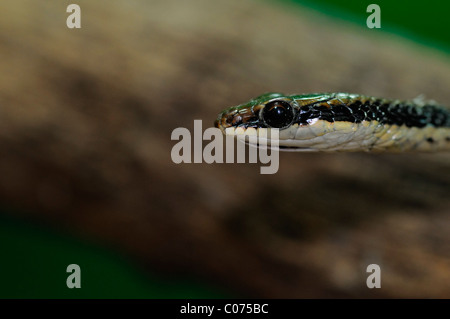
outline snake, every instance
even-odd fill
[[[429,152],[450,151],[450,109],[433,101],[425,101],[423,95],[411,100],[396,100],[350,93],[329,93],[295,94],[289,95],[278,93],[265,93],[245,103],[225,109],[218,116],[214,123],[225,135],[237,137],[256,136],[258,141],[264,140],[265,145],[275,145],[270,133],[273,129],[278,131],[277,137],[279,149],[283,151],[313,151],[336,152],[344,151],[391,152]],[[245,141],[257,147],[262,143],[256,143]]]

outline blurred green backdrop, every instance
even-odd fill
[[[374,31],[395,33],[413,40],[422,44],[435,47],[445,51],[450,52],[450,28],[448,24],[448,13],[450,9],[450,2],[437,0],[421,1],[416,0],[412,1],[394,0],[347,0],[343,1],[329,0],[285,0],[288,2],[306,6],[327,15],[353,22],[363,27],[366,27],[366,19],[370,13],[366,13],[367,6],[373,3],[380,6],[381,12],[381,29],[371,29]]]
[[[44,226],[31,226],[29,221],[24,221],[5,216],[15,215],[10,210],[4,208],[0,218],[0,241],[2,245],[2,254],[1,269],[4,280],[1,284],[0,298],[210,298],[231,297],[229,294],[187,278],[162,278],[158,275],[150,276],[124,257],[110,251],[106,248],[82,242],[67,235],[59,233]],[[367,6],[373,2],[381,6],[382,28],[371,32],[387,32],[399,34],[420,43],[450,52],[450,34],[448,24],[448,13],[450,6],[448,2],[439,0],[417,1],[389,1],[385,0],[371,1],[349,0],[344,1],[328,0],[279,0],[277,4],[282,5],[287,3],[308,7],[332,18],[347,20],[366,29]],[[69,289],[64,285],[68,274],[64,271],[70,263],[78,263],[82,269],[82,289]]]
[[[147,273],[121,255],[110,251],[106,248],[87,243],[49,229],[43,225],[33,224],[29,221],[14,219],[0,215],[0,240],[2,244],[2,260],[0,268],[2,272],[2,279],[0,293],[0,298],[188,298],[215,298],[226,297],[225,293],[219,293],[212,289],[187,278],[165,278]],[[66,285],[66,279],[71,274],[66,272],[67,266],[74,263],[79,264],[81,271],[81,289],[68,289]]]

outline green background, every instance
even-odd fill
[[[6,216],[16,215],[9,209],[4,208],[0,218],[0,232],[1,254],[0,276],[1,280],[0,298],[217,298],[234,296],[203,283],[197,282],[190,278],[165,278],[156,274],[150,275],[124,256],[114,253],[110,249],[91,243],[85,243],[66,234],[59,233],[49,227],[30,224],[30,222]],[[425,45],[431,46],[450,53],[450,35],[448,23],[449,3],[441,0],[415,1],[365,1],[347,0],[343,1],[325,0],[314,1],[300,0],[280,0],[280,5],[288,3],[306,6],[334,18],[346,20],[367,29],[366,24],[367,15],[366,9],[369,4],[376,3],[381,7],[381,29],[371,31],[395,33]],[[68,275],[65,271],[68,264],[76,263],[81,266],[82,289],[68,289],[65,284]]]
[[[340,19],[344,19],[361,26],[366,29],[366,19],[370,13],[366,12],[368,5],[372,4],[376,4],[380,6],[381,14],[381,29],[372,29],[372,31],[394,33],[406,37],[422,44],[440,49],[450,53],[450,29],[449,22],[450,2],[439,0],[418,1],[396,0],[345,0],[341,1],[331,0],[286,0],[284,1],[306,6],[325,14]]]
[[[112,252],[108,248],[81,241],[66,234],[59,233],[43,225],[33,224],[27,221],[0,215],[0,236],[1,250],[0,279],[0,298],[208,298],[217,298],[229,296],[188,278],[166,278],[150,274],[131,262],[125,256]],[[69,289],[66,285],[66,280],[69,275],[66,271],[69,264],[78,264],[81,269],[81,289]]]

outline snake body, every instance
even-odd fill
[[[214,125],[227,135],[241,136],[256,136],[260,139],[266,139],[266,143],[270,144],[270,130],[275,129],[279,130],[279,145],[281,150],[300,151],[390,151],[394,152],[415,151],[450,151],[450,110],[431,101],[427,102],[420,98],[408,101],[394,100],[347,93],[321,93],[298,95],[286,95],[279,93],[266,93],[238,106],[229,108],[220,113]]]

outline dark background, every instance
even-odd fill
[[[82,11],[82,29],[72,30],[65,26],[67,1],[7,1],[0,2],[0,298],[140,298],[251,297],[282,298],[326,297],[450,297],[450,224],[449,209],[450,163],[448,154],[319,154],[281,153],[279,173],[270,176],[259,174],[259,164],[174,164],[170,158],[172,130],[178,127],[193,128],[193,119],[203,119],[204,126],[212,124],[220,110],[270,90],[291,93],[341,91],[408,100],[422,94],[447,106],[450,102],[450,77],[448,7],[443,1],[380,1],[382,30],[369,29],[365,26],[367,1],[206,1],[78,1]],[[375,262],[382,268],[382,289],[366,288],[366,266]],[[79,263],[82,273],[82,289],[66,288],[66,265]]]

